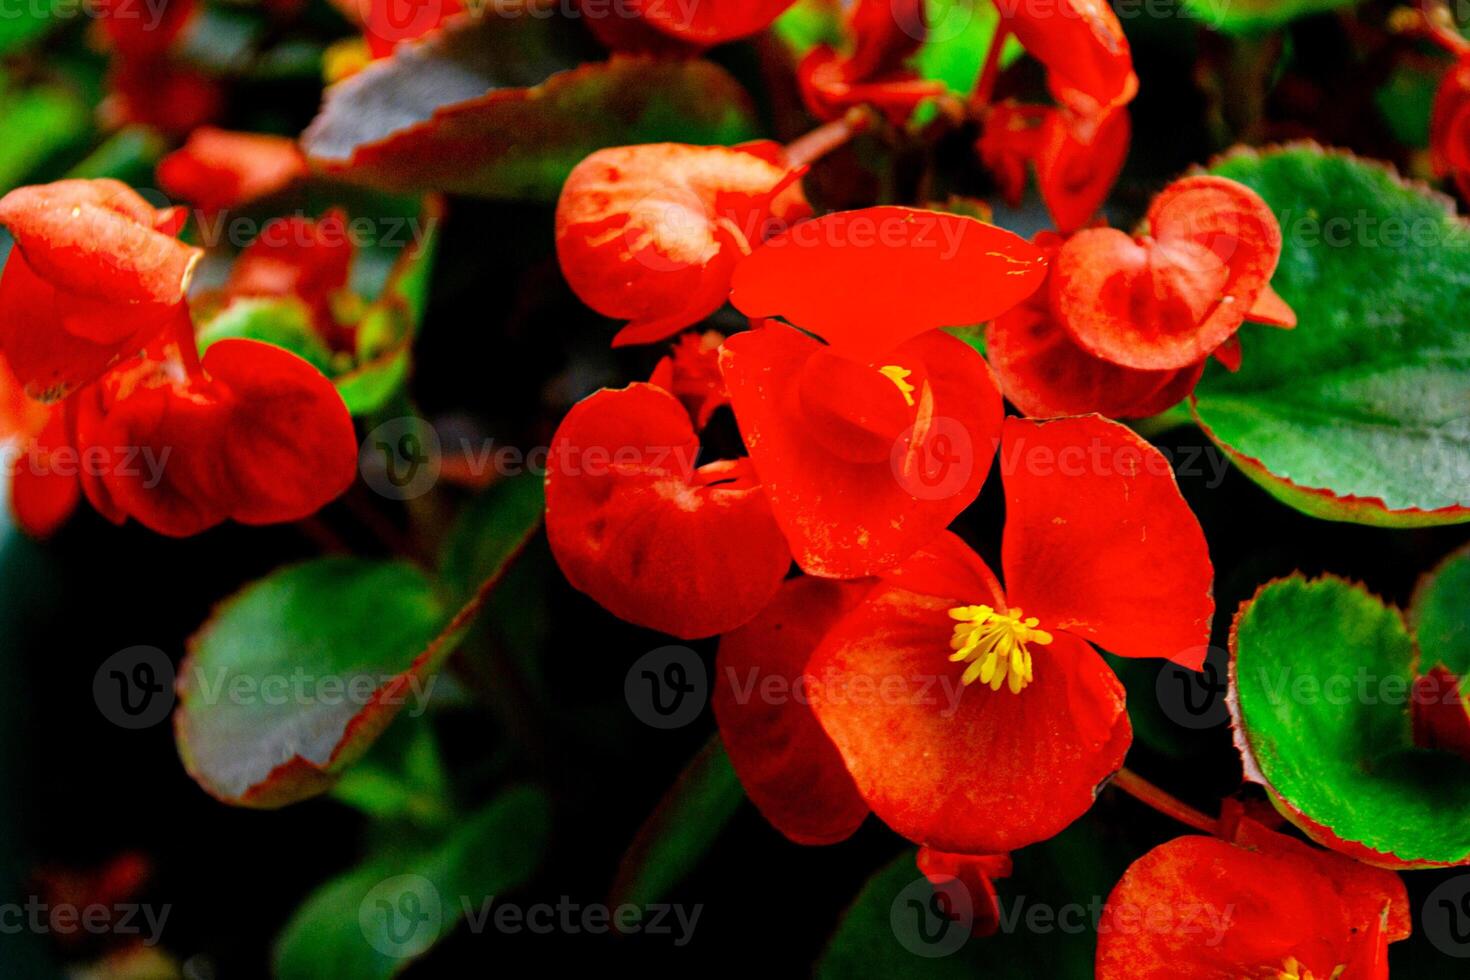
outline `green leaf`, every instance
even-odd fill
[[[1423,148],[1429,146],[1429,122],[1439,77],[1412,65],[1404,64],[1395,68],[1385,83],[1375,92],[1374,101],[1397,140],[1410,147]]]
[[[1266,584],[1238,613],[1232,633],[1231,710],[1248,778],[1267,787],[1280,810],[1321,843],[1341,847],[1340,840],[1359,845],[1406,866],[1452,865],[1470,861],[1470,762],[1448,753],[1414,747],[1409,698],[1416,654],[1402,615],[1357,585],[1335,578],[1312,580],[1295,576]]]
[[[642,909],[664,900],[710,849],[744,798],[744,792],[717,735],[713,737],[686,767],[639,830],[622,859],[608,905],[632,904]]]
[[[540,790],[520,788],[508,791],[442,841],[431,846],[404,844],[374,858],[316,890],[293,916],[275,945],[272,973],[281,980],[309,980],[337,976],[365,980],[392,977],[457,928],[467,914],[478,918],[494,908],[484,903],[522,885],[532,876],[545,851],[550,810]]]
[[[462,20],[422,41],[400,45],[392,57],[375,63],[328,90],[322,111],[302,136],[303,146],[319,169],[353,181],[400,191],[442,190],[494,198],[554,199],[571,168],[588,154],[606,146],[669,140],[707,144],[734,144],[756,136],[749,97],[726,71],[705,60],[618,57],[584,64],[597,53],[582,44],[583,35],[555,17],[487,17]]]
[[[789,50],[793,61],[798,61],[819,44],[839,49],[845,41],[841,0],[799,0],[772,23],[772,32]]]
[[[517,556],[540,525],[544,510],[543,480],[535,474],[528,473],[498,480],[467,504],[447,536],[441,563],[441,576],[460,601],[468,601],[485,582],[498,582],[510,562]]]
[[[0,55],[8,55],[27,48],[64,22],[63,18],[57,16],[57,0],[36,0],[9,9],[0,21]],[[70,7],[74,17],[77,8]]]
[[[364,759],[343,773],[331,792],[333,798],[356,808],[380,821],[408,822],[423,827],[445,827],[453,817],[450,788],[432,728],[425,720],[415,718],[414,723],[391,726]]]
[[[951,91],[961,96],[968,95],[975,86],[999,24],[999,14],[995,5],[987,0],[926,0],[927,37],[911,62],[922,78],[944,82]],[[1024,49],[1012,36],[1001,54],[1001,67],[1006,67],[1024,55]]]
[[[198,343],[201,354],[211,345],[223,339],[250,339],[278,346],[300,357],[329,377],[334,373],[333,355],[317,334],[312,321],[312,311],[301,301],[293,297],[244,297],[235,299],[204,323],[198,331]]]
[[[1421,654],[1419,672],[1424,673],[1436,665],[1442,665],[1460,678],[1470,677],[1470,546],[1449,556],[1435,569],[1423,577],[1415,590],[1409,613],[1409,617]]]
[[[423,571],[405,563],[334,557],[282,568],[224,601],[192,640],[180,673],[176,738],[185,767],[201,786],[222,801],[245,806],[278,807],[327,790],[346,766],[356,760],[404,706],[421,713],[429,695],[429,679],[452,647],[454,639],[441,634],[448,616],[444,601]]]
[[[0,130],[13,136],[0,143],[0,188],[9,189],[18,185],[53,154],[84,140],[89,127],[90,115],[87,108],[72,91],[58,86],[39,86],[31,88],[7,90],[0,94]],[[8,22],[0,17],[0,25]]]
[[[1449,200],[1403,182],[1386,168],[1308,144],[1267,152],[1238,151],[1217,163],[1211,171],[1252,186],[1270,204],[1282,226],[1286,246],[1272,284],[1298,313],[1299,327],[1288,332],[1248,324],[1241,333],[1245,365],[1234,375],[1212,364],[1196,390],[1193,408],[1202,427],[1250,477],[1285,503],[1316,517],[1384,526],[1419,526],[1470,521],[1470,331],[1463,329],[1463,310],[1470,306],[1470,227],[1453,215]]]
[[[67,177],[78,179],[111,178],[146,187],[154,178],[155,166],[167,149],[167,144],[162,135],[152,128],[142,125],[128,125],[113,133],[67,172]]]
[[[1252,35],[1266,32],[1299,18],[1352,6],[1360,0],[1185,0],[1185,9],[1218,31],[1235,35]]]

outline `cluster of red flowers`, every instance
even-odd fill
[[[119,524],[130,518],[169,536],[192,535],[230,518],[251,525],[304,519],[348,488],[356,472],[356,436],[346,408],[332,383],[303,359],[265,342],[222,339],[200,353],[186,294],[202,251],[175,238],[188,214],[181,208],[156,209],[130,188],[113,180],[69,180],[15,190],[0,200],[0,219],[16,242],[0,279],[0,350],[4,356],[5,435],[19,438],[25,456],[13,465],[12,502],[23,527],[42,535],[64,522],[82,493],[102,515]],[[317,224],[297,217],[288,234],[273,234],[270,224],[238,260],[225,295],[296,295],[319,308],[325,296],[345,284],[350,248],[311,247]]]
[[[1072,3],[1074,16],[1032,21],[1018,11],[1002,25],[1047,67],[1052,108],[989,101],[993,79],[980,81],[981,153],[1008,192],[1018,194],[1029,163],[1059,229],[1028,241],[973,218],[937,210],[879,207],[813,217],[800,183],[809,161],[793,146],[626,145],[590,155],[567,180],[557,210],[557,244],[565,278],[588,306],[626,323],[614,344],[654,343],[698,324],[728,302],[751,320],[748,331],[683,335],[648,381],[598,392],[572,409],[555,436],[545,513],[551,546],[569,581],[622,619],[688,639],[720,634],[713,708],[729,756],[754,804],[792,841],[817,845],[847,838],[870,812],[920,846],[920,868],[935,881],[963,881],[982,910],[977,930],[993,927],[994,879],[1009,873],[1008,852],[1053,836],[1090,808],[1098,788],[1120,769],[1132,737],[1121,685],[1094,647],[1201,668],[1213,612],[1211,564],[1202,532],[1159,452],[1110,418],[1154,415],[1187,397],[1211,356],[1236,370],[1243,322],[1292,327],[1296,317],[1269,285],[1283,246],[1275,216],[1254,191],[1221,177],[1186,176],[1157,195],[1138,235],[1086,225],[1114,179],[1129,141],[1125,106],[1138,88],[1125,40],[1106,4]],[[1272,928],[1232,927],[1230,942],[1202,951],[1181,938],[1117,930],[1099,952],[1099,976],[1247,975],[1385,977],[1385,944],[1408,934],[1403,888],[1395,877],[1310,848],[1245,819],[1220,838],[1180,839],[1143,858],[1118,887],[1109,915],[1207,885],[1223,905],[1246,901]],[[807,107],[831,121],[866,103],[899,121],[935,91],[902,67],[922,32],[907,32],[902,14],[918,4],[855,4],[850,52],[819,47],[799,67]],[[997,457],[1007,513],[999,578],[948,525],[977,498]],[[699,437],[716,409],[730,408],[749,456],[704,461]],[[986,323],[989,360],[943,328]],[[762,696],[771,677],[791,696]],[[1260,893],[1263,880],[1297,890]],[[1002,395],[1024,415],[1007,419]]]

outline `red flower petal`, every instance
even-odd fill
[[[974,855],[952,854],[921,846],[916,859],[917,867],[937,889],[956,883],[965,889],[972,912],[972,934],[980,937],[992,935],[998,930],[1000,923],[1000,912],[994,879],[1010,877],[1012,870],[1012,862],[1009,855]]]
[[[753,620],[720,640],[712,705],[725,747],[748,796],[770,823],[796,843],[830,844],[851,836],[869,812],[834,746],[812,714],[802,680],[807,661],[827,631],[869,591],[873,581],[843,582],[801,577],[785,581],[775,599]]]
[[[743,148],[706,147],[677,144],[650,144],[600,150],[579,163],[563,186],[556,214],[557,250],[564,277],[583,302],[606,316],[633,321],[618,335],[617,344],[656,342],[708,316],[725,303],[734,266],[773,227],[781,227],[810,215],[810,208],[788,169]]]
[[[803,101],[815,117],[832,120],[853,106],[868,104],[879,108],[894,125],[901,125],[924,99],[941,95],[946,91],[944,83],[923,79],[906,67],[906,61],[922,44],[926,32],[921,0],[858,0],[848,17],[849,30],[853,38],[851,53],[844,56],[826,45],[815,46],[798,65],[797,76]]]
[[[984,115],[982,133],[975,146],[982,163],[994,176],[1006,201],[1014,208],[1020,207],[1026,184],[1026,170],[1038,157],[1044,142],[1043,127],[1054,111],[1048,107],[1023,105],[1007,101],[991,105]]]
[[[1050,91],[1060,104],[1085,117],[1100,118],[1109,110],[1126,104],[1137,93],[1138,81],[1134,73],[1129,46],[1116,15],[1105,0],[1064,0],[1060,5],[1035,8],[1025,3],[1000,7],[1005,22],[1028,52],[1046,67]]]
[[[1214,605],[1211,593],[1213,571],[1202,529],[1178,490],[1168,459],[1126,427],[1094,416],[1041,422],[1007,418],[1001,450],[1007,514],[1002,563],[1011,603],[1040,620],[1042,630],[1067,630],[1121,656],[1164,658],[1198,671],[1207,648]]]
[[[355,250],[347,231],[345,213],[333,208],[318,220],[298,215],[274,219],[265,224],[257,237],[236,259],[225,289],[230,296],[298,296],[313,309],[317,321],[333,342],[336,324],[330,309],[331,297],[346,287]]]
[[[1461,679],[1442,665],[1436,665],[1428,674],[1415,678],[1411,710],[1415,744],[1421,748],[1438,749],[1455,753],[1470,761],[1470,701],[1462,691]]]
[[[1039,190],[1058,230],[1064,233],[1073,232],[1090,221],[1106,199],[1123,167],[1130,145],[1131,125],[1128,113],[1123,107],[1109,111],[1100,121],[1078,126],[1075,119],[1063,111],[1051,110],[1043,126],[1042,145],[1036,158]]]
[[[843,354],[862,361],[877,358],[915,336],[939,327],[974,324],[992,319],[1031,295],[1044,279],[1046,259],[1034,246],[1008,231],[965,216],[900,207],[877,207],[831,214],[796,226],[771,239],[736,268],[730,301],[750,317],[780,317],[817,334]]]
[[[1235,333],[1268,283],[1281,253],[1281,232],[1269,207],[1248,187],[1223,178],[1203,176],[1176,181],[1155,199],[1147,217],[1153,238],[1132,239],[1113,229],[1083,230],[1061,248],[1052,281],[1053,301],[1062,323],[1078,344],[1095,355],[1127,367],[1143,370],[1177,369],[1200,362]]]
[[[1179,977],[1256,977],[1284,972],[1290,958],[1317,977],[1331,977],[1339,966],[1361,963],[1364,943],[1373,947],[1408,936],[1409,913],[1405,889],[1399,877],[1302,844],[1290,838],[1254,826],[1238,846],[1209,837],[1180,837],[1153,850],[1133,864],[1109,897],[1100,926],[1096,970],[1097,980],[1174,980]],[[1347,972],[1343,980],[1366,980],[1366,974]],[[1381,926],[1387,910],[1389,926]]]
[[[685,410],[673,396],[649,384],[634,384],[622,390],[602,390],[572,407],[552,441],[546,484],[548,537],[554,554],[568,581],[621,619],[684,638],[707,636],[732,630],[753,618],[773,598],[790,564],[790,553],[746,460],[721,461],[694,469],[699,444]]]
[[[447,19],[465,9],[459,0],[357,0],[366,3],[368,8],[363,19],[363,33],[373,58],[381,58],[390,55],[398,43],[421,37],[438,27]]]
[[[939,331],[917,337],[889,353],[887,363],[909,371],[911,406],[898,386],[877,370],[885,363],[859,364],[786,325],[774,323],[727,339],[720,361],[734,411],[753,463],[796,560],[808,574],[840,578],[862,577],[893,566],[933,540],[979,493],[988,472],[1004,410],[985,360],[964,343]]]
[[[1119,366],[1092,355],[1075,344],[1051,314],[1048,291],[1043,289],[1022,305],[996,319],[986,332],[986,349],[1005,396],[1025,414],[1034,417],[1054,417],[1095,413],[1114,418],[1142,418],[1161,413],[1189,395],[1203,372],[1204,362],[1176,371],[1139,371]]]
[[[107,97],[99,111],[105,125],[112,127],[133,123],[153,126],[171,135],[182,136],[220,116],[224,106],[223,88],[218,80],[171,59],[115,59],[106,77]]]
[[[1246,315],[1246,319],[1251,322],[1288,329],[1293,328],[1298,324],[1295,312],[1275,291],[1269,284],[1264,286]]]
[[[68,433],[63,410],[58,407],[50,410],[50,417],[35,439],[22,445],[23,454],[14,461],[10,491],[11,506],[20,527],[33,537],[44,538],[55,532],[73,513],[82,493],[72,459],[58,459],[57,452],[75,453]]]
[[[1461,57],[1444,75],[1436,92],[1430,120],[1430,137],[1431,163],[1436,174],[1442,177],[1451,175],[1462,176],[1470,173],[1470,57]]]
[[[240,205],[279,190],[306,174],[305,160],[294,140],[265,134],[238,132],[204,126],[193,130],[182,147],[165,156],[157,165],[157,178],[162,189],[171,196],[189,201],[210,212]]]
[[[164,55],[191,18],[196,8],[195,0],[164,0],[152,3],[131,2],[127,0],[99,0],[95,10],[112,48],[120,58],[130,60],[155,59]]]
[[[307,362],[271,344],[231,339],[211,344],[202,361],[203,377],[180,379],[176,366],[147,356],[117,369],[78,397],[77,444],[110,450],[117,465],[83,479],[83,488],[99,511],[112,518],[131,517],[153,530],[172,536],[192,535],[230,518],[249,525],[304,519],[348,489],[357,471],[357,441],[349,414],[332,384]]]
[[[719,350],[725,339],[724,334],[711,330],[698,335],[692,333],[683,335],[673,346],[671,355],[661,358],[649,381],[679,398],[691,415],[697,429],[703,429],[716,409],[730,402],[719,367]]]
[[[1120,767],[1131,739],[1122,686],[1086,642],[1060,633],[1035,655],[1034,680],[1020,693],[961,683],[962,666],[949,662],[953,621],[946,612],[958,604],[998,604],[989,575],[974,575],[967,581],[952,581],[942,596],[910,591],[899,581],[884,584],[830,632],[809,663],[815,713],[842,755],[860,791],[874,813],[906,838],[946,851],[965,853],[1001,853],[1043,840],[1059,832],[1091,806],[1097,785]]]
[[[685,41],[702,45],[714,45],[748,36],[764,30],[796,0],[702,0],[691,4],[671,3],[666,0],[632,0],[632,4],[650,26]]]

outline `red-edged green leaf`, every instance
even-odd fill
[[[1423,577],[1416,588],[1410,608],[1410,621],[1421,654],[1420,671],[1426,672],[1435,665],[1442,665],[1461,678],[1470,677],[1470,546],[1453,553],[1437,567]]]
[[[333,557],[281,569],[225,600],[193,638],[178,679],[179,706],[175,719],[178,748],[188,771],[208,792],[225,802],[252,807],[278,807],[327,790],[346,766],[357,760],[405,704],[420,710],[427,699],[427,680],[453,645],[441,634],[451,611],[431,580],[421,570],[404,563]]]
[[[281,980],[317,980],[324,977],[351,977],[355,980],[378,980],[394,976],[459,926],[461,919],[494,913],[493,900],[526,882],[534,872],[545,850],[550,813],[544,794],[530,787],[510,790],[461,824],[446,838],[435,843],[395,840],[389,849],[317,889],[295,913],[275,945],[272,974]]]
[[[1355,857],[1390,866],[1432,866],[1470,863],[1470,763],[1446,752],[1415,748],[1410,711],[1415,652],[1403,615],[1357,585],[1333,578],[1313,580],[1295,576],[1264,585],[1238,612],[1232,633],[1230,710],[1248,778],[1267,787],[1279,809],[1319,842]]]
[[[606,146],[666,141],[706,144],[739,142],[755,136],[748,96],[724,70],[706,61],[615,56],[609,61],[583,63],[595,55],[580,44],[581,33],[561,19],[538,17],[461,18],[429,38],[399,46],[392,57],[375,63],[328,90],[322,111],[303,135],[303,146],[317,167],[351,180],[398,190],[443,190],[487,197],[553,199],[573,166],[590,153]]]
[[[1241,332],[1244,366],[1234,375],[1212,364],[1195,391],[1194,410],[1203,428],[1247,474],[1288,505],[1318,517],[1383,526],[1417,526],[1470,521],[1470,331],[1463,329],[1463,311],[1470,302],[1470,226],[1454,215],[1449,201],[1401,181],[1385,168],[1309,144],[1261,153],[1239,151],[1216,164],[1211,171],[1252,186],[1269,203],[1282,225],[1286,245],[1272,285],[1299,315],[1299,327],[1288,331],[1251,326]]]
[[[629,903],[643,909],[662,900],[695,866],[714,843],[744,797],[743,790],[717,735],[711,739],[685,769],[641,827],[622,860],[608,903],[613,906]]]

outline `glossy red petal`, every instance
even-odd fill
[[[1059,4],[1042,8],[1026,4],[1001,6],[1002,16],[1028,53],[1043,63],[1047,70],[1049,89],[1060,104],[1085,117],[1101,118],[1105,112],[1128,103],[1137,92],[1138,80],[1134,73],[1129,45],[1115,13],[1105,0],[1060,0]]]
[[[737,148],[652,144],[600,150],[579,163],[563,186],[556,214],[557,251],[564,277],[583,302],[605,316],[632,321],[619,336],[618,343],[647,343],[661,340],[707,317],[726,302],[734,266],[767,233],[809,216],[810,208],[788,169],[754,153]]]
[[[1394,874],[1362,865],[1257,827],[1243,847],[1208,837],[1180,837],[1153,850],[1133,864],[1108,899],[1100,925],[1096,972],[1099,980],[1172,980],[1181,976],[1230,978],[1282,976],[1291,962],[1318,977],[1331,977],[1339,967],[1362,962],[1362,946],[1407,936],[1408,904],[1403,884]],[[1402,929],[1381,925],[1385,911]],[[1347,972],[1343,980],[1368,980],[1364,974]]]
[[[282,189],[307,173],[305,159],[294,140],[265,134],[230,131],[203,125],[191,132],[185,144],[161,159],[156,170],[160,186],[170,196],[189,201],[210,212],[237,206]]]
[[[790,565],[790,553],[746,460],[722,461],[695,469],[699,445],[684,407],[668,393],[645,383],[599,392],[572,407],[553,438],[546,482],[546,525],[551,548],[568,581],[622,619],[686,639],[729,631],[751,620],[774,596]]]
[[[916,864],[918,869],[938,889],[956,883],[965,889],[972,915],[972,934],[979,937],[993,935],[1000,926],[1000,910],[994,880],[1009,877],[1012,872],[1012,863],[1009,855],[975,855],[953,854],[922,846],[917,853]]]
[[[1005,396],[1025,415],[1042,418],[1096,413],[1112,418],[1143,418],[1163,412],[1189,395],[1203,372],[1204,363],[1174,371],[1139,371],[1119,366],[1092,355],[1075,344],[1053,317],[1045,288],[1022,305],[996,319],[986,331],[986,349]]]
[[[1256,192],[1224,177],[1200,176],[1176,181],[1156,198],[1147,215],[1152,237],[1134,240],[1113,229],[1079,231],[1060,249],[1052,282],[1054,306],[1064,326],[1082,348],[1122,366],[1145,370],[1177,369],[1198,363],[1228,340],[1240,326],[1268,284],[1281,254],[1281,232],[1273,214]]]
[[[1268,283],[1262,289],[1246,315],[1246,321],[1288,329],[1294,328],[1297,324],[1297,317],[1294,310],[1286,302]]]
[[[869,812],[854,786],[841,758],[812,713],[802,679],[809,658],[829,629],[867,593],[873,581],[843,582],[801,577],[785,581],[775,599],[752,621],[721,638],[717,659],[712,705],[725,748],[749,798],[769,821],[792,841],[803,844],[832,844],[851,836]]]
[[[719,407],[730,402],[719,367],[719,350],[725,338],[720,332],[711,330],[701,334],[687,333],[673,345],[671,354],[661,359],[649,381],[680,399],[690,413],[696,428],[702,430]]]
[[[13,463],[10,491],[11,508],[20,527],[33,537],[44,538],[55,532],[73,513],[82,493],[76,471],[78,458],[67,431],[64,411],[58,407],[51,410],[49,418],[39,433],[19,446],[20,453]]]
[[[914,338],[874,365],[852,362],[791,327],[775,323],[729,338],[720,359],[730,400],[753,463],[796,560],[808,574],[839,578],[863,577],[893,566],[931,542],[978,495],[990,468],[1004,407],[984,360],[963,342],[939,331]],[[877,369],[887,364],[907,371],[913,405],[907,405],[899,387]],[[844,389],[846,398],[822,397]]]
[[[796,0],[701,0],[695,3],[671,3],[666,0],[632,0],[631,5],[649,25],[683,41],[704,45],[714,45],[748,36],[764,30]]]
[[[831,214],[796,226],[772,238],[737,267],[730,302],[750,317],[781,317],[822,337],[842,354],[861,360],[875,359],[916,336],[939,327],[976,324],[990,320],[1019,303],[1041,286],[1047,261],[1037,248],[1010,232],[969,217],[941,212],[886,206]]]
[[[1051,109],[1043,127],[1042,142],[1036,159],[1039,192],[1059,232],[1072,233],[1089,222],[1107,198],[1123,167],[1130,146],[1131,124],[1127,109],[1116,108],[1100,119],[1081,128],[1068,113]]]
[[[992,603],[990,584],[978,577],[967,583],[956,582],[941,596],[909,591],[896,582],[882,586],[828,634],[809,664],[815,713],[842,755],[860,791],[874,813],[906,838],[944,851],[998,854],[1055,836],[1091,806],[1097,786],[1120,767],[1131,738],[1121,685],[1094,650],[1082,641],[1059,632],[1049,646],[1034,648],[1034,680],[1018,694],[980,684],[961,686],[962,666],[949,662],[953,622],[947,611],[957,605]]]
[[[107,516],[132,517],[153,530],[173,536],[193,535],[229,518],[251,525],[304,519],[345,491],[356,475],[357,441],[349,414],[332,384],[307,362],[277,347],[261,342],[231,339],[212,344],[202,360],[203,377],[182,381],[174,366],[144,357],[112,372],[80,397],[77,422],[78,445],[102,447],[114,464],[82,481],[89,498]]]
[[[1041,629],[1070,631],[1122,656],[1167,659],[1200,670],[1208,644],[1214,607],[1212,588],[1213,569],[1200,525],[1180,494],[1167,458],[1125,426],[1094,416],[1040,422],[1014,418],[1006,419],[1000,456],[1007,511],[1002,563],[1010,602],[1041,621]]]

